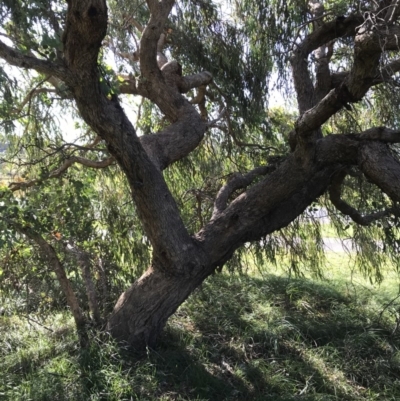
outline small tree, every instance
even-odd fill
[[[87,321],[69,269],[79,267],[93,321],[102,324],[102,311],[98,304],[98,292],[117,268],[103,258],[125,263],[115,256],[121,248],[132,250],[127,263],[147,263],[146,249],[151,251],[150,267],[120,296],[106,322],[112,336],[139,349],[154,344],[167,319],[206,278],[233,259],[247,242],[259,253],[272,259],[279,248],[293,246],[292,267],[302,260],[317,259],[323,249],[315,214],[307,212],[309,207],[328,211],[338,230],[345,231],[351,221],[361,260],[377,269],[385,254],[397,259],[400,181],[398,113],[399,29],[400,7],[397,1],[290,2],[257,0],[225,4],[222,9],[211,0],[179,1],[168,0],[126,1],[85,0],[51,1],[5,1],[0,5],[1,115],[9,155],[4,157],[22,176],[2,188],[2,242],[10,247],[5,255],[10,258],[22,239],[29,240],[52,267],[79,328]],[[269,82],[277,76],[289,95],[294,88],[299,112],[289,133],[283,131],[291,122],[267,108]],[[79,141],[70,144],[59,114],[68,114],[82,135]],[[136,111],[136,129],[123,109],[129,107]],[[134,203],[135,215],[127,206],[125,184]],[[136,100],[123,108],[119,100],[133,94]],[[304,232],[315,236],[304,253]],[[103,300],[111,296],[104,285]],[[96,276],[89,270],[96,264]]]

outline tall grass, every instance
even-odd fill
[[[276,400],[400,400],[400,298],[395,298],[398,292],[397,277],[391,277],[381,286],[374,286],[357,273],[349,274],[341,257],[325,270],[327,281],[315,281],[310,278],[290,278],[280,273],[264,275],[253,273],[247,276],[218,274],[210,278],[179,310],[171,319],[157,349],[148,349],[145,356],[136,355],[117,347],[106,334],[91,333],[91,346],[85,350],[80,350],[69,313],[54,313],[38,325],[25,317],[9,314],[0,318],[0,399],[13,401],[116,400],[249,400],[253,401]]]

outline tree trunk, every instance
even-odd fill
[[[195,274],[193,269],[192,274],[172,275],[164,271],[156,270],[151,266],[130,288],[121,295],[108,322],[108,330],[120,343],[127,344],[135,350],[141,351],[148,347],[154,347],[158,337],[165,325],[167,320],[213,270],[202,267],[198,267]],[[168,271],[179,270],[171,267]]]
[[[309,205],[324,192],[329,184],[329,177],[333,174],[334,168],[330,167],[317,171],[305,172],[298,168],[294,158],[281,166],[284,172],[292,170],[291,179],[284,180],[279,168],[274,175],[258,183],[259,189],[253,187],[254,190],[268,190],[270,183],[276,191],[269,196],[270,205],[267,210],[251,206],[253,201],[258,202],[266,197],[261,195],[247,196],[249,192],[225,209],[218,211],[209,224],[193,238],[189,247],[182,247],[174,262],[166,255],[155,253],[152,266],[120,297],[108,322],[108,329],[113,337],[135,349],[141,351],[147,346],[153,347],[167,320],[189,296],[217,267],[223,265],[240,245],[255,238],[260,238],[285,226],[295,219]],[[279,189],[283,181],[286,186],[286,191]],[[241,202],[250,209],[243,208]]]

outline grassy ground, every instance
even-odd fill
[[[380,286],[373,286],[356,273],[350,275],[343,255],[332,256],[326,270],[327,281],[314,281],[310,278],[296,279],[285,277],[281,271],[246,276],[219,274],[212,277],[183,305],[170,322],[158,348],[141,357],[119,350],[106,335],[93,334],[90,348],[83,351],[79,349],[70,316],[65,313],[55,313],[42,323],[45,328],[18,316],[0,317],[0,400],[24,401],[105,400],[249,400],[253,401],[276,400],[400,400],[400,299],[395,299],[398,293],[398,279],[393,275]]]

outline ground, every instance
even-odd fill
[[[219,400],[275,400],[400,400],[400,336],[399,319],[400,299],[395,299],[398,293],[398,278],[392,270],[381,285],[373,285],[356,271],[350,272],[349,262],[344,253],[328,253],[329,262],[325,270],[325,281],[314,280],[310,277],[290,278],[283,272],[284,260],[280,268],[270,267],[268,273],[259,273],[250,266],[250,275],[215,274],[184,304],[170,321],[159,347],[154,350],[148,348],[146,356],[133,355],[117,348],[107,336],[93,333],[91,347],[85,351],[79,350],[70,315],[63,312],[53,312],[40,326],[22,316],[4,316],[0,318],[0,376],[0,399],[18,401],[71,400]]]

